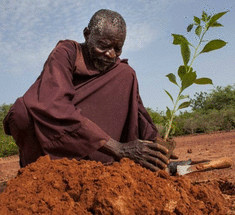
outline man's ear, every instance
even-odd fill
[[[84,27],[83,34],[86,42],[89,38],[90,34],[90,30],[87,26],[85,29]]]

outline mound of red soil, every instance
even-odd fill
[[[0,214],[56,214],[60,215],[87,214],[171,214],[226,214],[226,210],[225,206],[229,204],[223,197],[219,188],[219,184],[215,182],[194,184],[184,177],[171,177],[163,171],[154,173],[141,167],[128,159],[124,159],[111,165],[107,166],[93,161],[80,161],[64,159],[52,161],[46,156],[41,158],[37,161],[20,170],[17,177],[9,181],[6,190],[0,196]]]

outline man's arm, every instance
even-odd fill
[[[53,158],[67,157],[72,158],[82,158],[101,147],[107,142],[110,137],[100,128],[94,123],[80,113],[80,110],[75,107],[72,101],[75,94],[75,90],[72,82],[73,78],[74,64],[76,57],[76,47],[71,41],[64,41],[59,43],[49,56],[45,64],[41,75],[25,94],[23,98],[27,108],[31,115],[34,121],[36,135],[45,154],[49,154]]]

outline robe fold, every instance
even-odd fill
[[[126,60],[122,60],[118,59],[114,66],[107,71],[102,73],[89,67],[84,56],[85,54],[80,44],[71,40],[65,40],[59,42],[50,54],[44,65],[43,71],[35,82],[22,97],[17,100],[9,112],[4,121],[5,132],[13,136],[20,149],[23,166],[37,159],[39,155],[44,155],[49,154],[52,159],[64,157],[80,159],[90,159],[105,162],[112,162],[113,158],[105,154],[98,151],[111,137],[120,142],[126,142],[137,139],[154,140],[157,135],[157,130],[150,117],[143,105],[138,90],[138,84],[135,72],[128,64]],[[27,141],[27,137],[22,139],[22,134],[27,135],[32,134],[31,142]],[[30,149],[37,151],[41,153],[30,153]],[[17,134],[11,134],[18,129]]]

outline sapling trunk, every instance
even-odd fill
[[[171,113],[171,117],[166,131],[165,133],[164,140],[167,140],[171,129],[172,127],[172,123],[175,116],[175,113],[177,109],[177,105],[179,100],[180,92],[177,98],[173,109]]]

